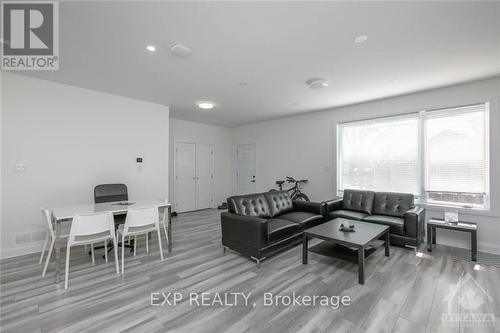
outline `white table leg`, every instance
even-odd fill
[[[57,285],[60,281],[60,259],[61,255],[60,250],[60,242],[58,241],[60,236],[60,225],[61,221],[56,221],[55,224],[55,256],[56,262],[55,263],[56,267],[55,272],[55,282]]]
[[[173,241],[172,232],[172,224],[171,209],[171,205],[169,205],[167,210],[168,218],[168,251],[169,253],[172,252],[172,245]]]

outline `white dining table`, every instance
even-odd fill
[[[56,207],[52,209],[55,220],[55,228],[56,240],[55,245],[56,267],[56,273],[55,275],[56,283],[60,283],[60,273],[61,245],[58,241],[60,238],[60,226],[62,222],[71,222],[73,218],[77,215],[89,214],[101,212],[110,212],[116,215],[125,214],[130,208],[140,208],[156,206],[167,210],[163,215],[163,222],[168,224],[167,230],[168,236],[168,252],[172,252],[172,245],[173,241],[172,236],[171,204],[162,200],[128,200],[130,201],[110,202],[104,203],[88,204]],[[168,216],[168,222],[164,220]]]

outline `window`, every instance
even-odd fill
[[[488,103],[475,105],[420,112],[407,115],[344,123],[339,124],[337,128],[338,143],[337,168],[337,182],[339,192],[347,188],[414,193],[422,202],[469,207],[488,208],[489,179],[488,108]]]
[[[340,188],[361,189],[368,189],[378,191],[386,191],[418,193],[418,115],[414,115],[385,118],[339,124],[339,144]]]
[[[485,104],[427,112],[424,117],[425,139],[425,170],[426,180],[425,189],[428,201],[443,202],[448,202],[471,206],[485,206],[488,183],[488,146],[487,113],[485,113]]]

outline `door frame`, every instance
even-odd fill
[[[256,192],[259,193],[260,183],[260,171],[259,144],[256,140],[248,142],[249,141],[236,142],[234,146],[234,152],[233,161],[234,165],[233,180],[233,190],[236,196],[238,193],[238,181],[237,177],[238,167],[238,155],[237,157],[238,146],[242,145],[246,145],[255,144],[255,153],[256,175],[256,180],[255,184]]]
[[[203,144],[212,146],[212,153],[213,151],[211,162],[211,169],[213,177],[211,180],[210,192],[211,198],[211,204],[210,208],[215,208],[216,206],[214,198],[214,185],[216,180],[215,169],[215,145],[210,142],[205,142],[197,140],[187,139],[174,139],[173,153],[174,157],[173,158],[173,187],[172,191],[173,197],[173,211],[177,210],[176,209],[176,188],[175,184],[177,175],[177,156],[176,147],[178,143],[199,144]],[[195,155],[196,153],[196,145],[195,147]]]

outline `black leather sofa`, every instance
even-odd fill
[[[298,201],[292,201],[290,197],[286,191],[277,191],[273,192],[259,193],[247,195],[235,196],[227,198],[228,212],[221,212],[222,242],[223,246],[241,253],[252,258],[259,266],[261,261],[275,252],[296,244],[301,241],[301,235],[303,230],[325,222],[325,203]]]
[[[406,245],[418,247],[423,240],[424,234],[424,227],[425,209],[414,206],[414,198],[413,194],[387,192],[379,192],[345,189],[342,198],[331,200],[326,202],[326,219],[331,220],[338,217],[361,221],[387,225],[390,227],[390,239],[391,245],[397,245],[404,246]]]

